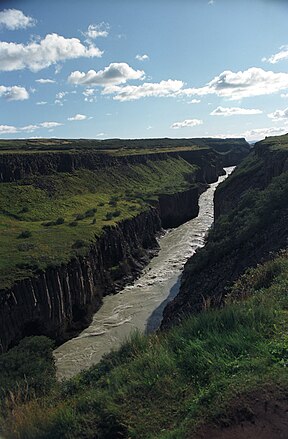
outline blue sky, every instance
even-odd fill
[[[288,2],[284,0],[177,0],[97,0],[51,0],[47,2],[36,0],[12,0],[0,2],[0,138],[29,138],[33,137],[90,138],[201,137],[245,137],[249,140],[257,140],[269,135],[282,134],[288,132]]]

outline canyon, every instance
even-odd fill
[[[0,173],[3,184],[31,179],[36,175],[49,175],[71,173],[78,169],[87,169],[97,171],[104,169],[108,173],[124,166],[140,165],[149,168],[153,163],[161,164],[171,158],[194,166],[194,171],[184,175],[190,188],[173,193],[161,193],[140,213],[129,219],[124,219],[112,226],[105,226],[100,235],[90,246],[86,254],[73,257],[69,262],[39,270],[1,290],[0,295],[0,349],[4,352],[24,337],[31,335],[45,335],[54,338],[59,344],[72,337],[89,324],[93,315],[101,306],[103,297],[116,292],[136,278],[158,248],[156,237],[162,228],[175,227],[192,218],[197,216],[199,208],[198,203],[199,194],[205,190],[208,184],[217,181],[219,175],[223,174],[223,166],[229,164],[234,165],[236,151],[221,153],[210,147],[143,154],[113,155],[96,151],[51,152],[27,151],[19,153],[4,152],[0,156]],[[239,161],[248,147],[241,138],[239,141],[241,153],[238,157]],[[233,146],[237,143],[234,139]],[[214,142],[219,146],[220,142]]]

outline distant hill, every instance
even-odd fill
[[[174,148],[186,146],[210,147],[220,152],[226,152],[233,148],[239,148],[246,151],[250,149],[249,143],[243,138],[236,139],[200,138],[192,138],[188,139],[184,138],[174,139],[166,138],[132,139],[107,139],[103,140],[93,139],[64,139],[45,138],[41,139],[14,139],[0,140],[0,151],[19,150],[40,150],[44,151],[59,150],[84,150],[88,149],[105,150],[112,150],[150,149],[165,148],[170,147]]]

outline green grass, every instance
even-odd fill
[[[288,251],[281,253],[271,261],[248,271],[235,283],[223,309],[219,310],[210,309],[186,320],[179,326],[173,328],[165,333],[143,336],[136,333],[119,350],[108,355],[97,365],[70,380],[52,387],[48,396],[14,404],[13,409],[3,420],[3,433],[6,438],[54,438],[110,438],[125,437],[141,439],[189,439],[201,424],[218,423],[222,418],[227,420],[231,406],[241,395],[254,389],[260,392],[267,386],[287,386],[288,342],[287,332],[288,314]]]
[[[161,193],[174,193],[191,187],[187,177],[195,173],[196,167],[179,158],[168,158],[164,160],[149,161],[144,165],[139,164],[113,167],[96,171],[78,170],[71,174],[60,173],[46,176],[32,178],[13,183],[1,183],[0,188],[0,289],[8,288],[16,281],[32,274],[38,269],[44,269],[50,265],[56,265],[69,260],[76,254],[84,254],[95,237],[100,235],[104,226],[111,226],[124,219],[133,217],[153,204]],[[74,246],[75,241],[81,239],[84,244],[80,247]]]
[[[244,178],[246,179],[250,178],[251,175],[255,175],[263,166],[263,162],[262,158],[257,156],[255,152],[251,152],[248,156],[243,159],[240,166],[237,166],[233,173],[229,177],[229,179],[224,180],[221,184],[217,189],[219,193],[233,182],[238,181],[240,186],[242,184],[241,180]]]
[[[267,146],[272,150],[283,150],[288,149],[288,134],[287,134],[280,136],[268,137],[260,143],[263,144],[261,145]]]

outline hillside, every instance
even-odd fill
[[[288,235],[288,135],[277,138],[270,138],[256,144],[253,152],[249,155],[223,184],[218,187],[215,193],[215,220],[214,227],[209,234],[205,248],[201,249],[186,265],[183,273],[180,292],[174,301],[168,305],[165,311],[162,327],[167,327],[181,320],[185,315],[199,311],[208,304],[221,305],[232,284],[245,270],[271,258],[274,253],[287,246]]]

